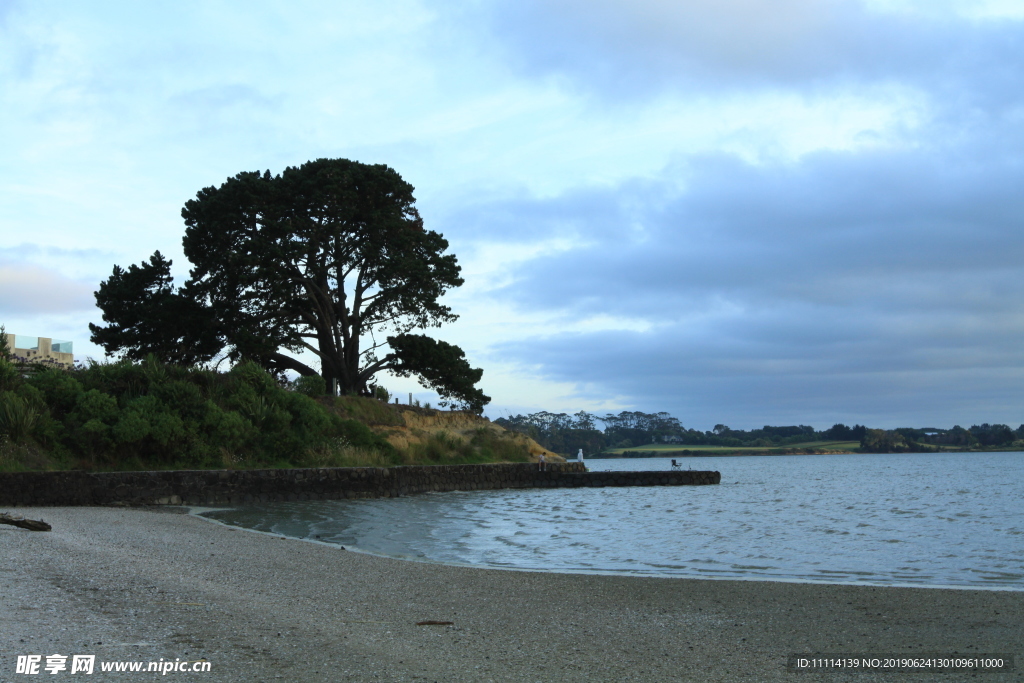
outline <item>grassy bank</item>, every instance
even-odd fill
[[[255,364],[243,363],[224,373],[163,364],[156,361],[103,363],[73,370],[16,365],[0,357],[0,471],[83,469],[100,471],[125,470],[349,466],[380,466],[528,461],[530,444],[473,415],[391,405],[373,398],[316,396],[282,385]],[[413,409],[421,421],[451,422],[453,415],[461,420],[459,430],[420,428],[413,433],[405,427],[405,414]],[[388,437],[402,431],[400,440]]]

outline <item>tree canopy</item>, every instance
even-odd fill
[[[210,361],[224,346],[210,311],[184,288],[176,291],[170,271],[171,263],[157,250],[147,262],[124,269],[115,265],[111,276],[103,282],[95,294],[98,306],[104,311],[103,320],[111,324],[104,328],[90,323],[91,339],[110,353],[118,352],[130,360],[142,360],[150,353],[169,363],[189,365]]]
[[[367,393],[375,374],[388,370],[403,376],[416,375],[441,396],[442,405],[455,405],[480,411],[489,400],[476,385],[483,372],[470,366],[459,347],[412,332],[454,321],[458,317],[439,300],[445,292],[463,283],[455,255],[445,253],[449,244],[439,233],[425,229],[415,205],[412,186],[390,167],[338,159],[320,159],[274,174],[244,171],[218,187],[205,187],[181,211],[186,227],[182,248],[192,267],[189,280],[176,291],[170,283],[169,263],[157,251],[148,264],[115,270],[95,294],[109,327],[91,326],[94,341],[110,352],[136,358],[152,353],[171,362],[204,362],[226,347],[231,358],[253,360],[274,373],[290,369],[303,375],[321,374],[330,387],[335,381],[343,393]],[[305,349],[319,358],[320,372],[292,355]],[[191,322],[189,331],[178,329],[182,318]]]

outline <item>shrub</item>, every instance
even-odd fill
[[[159,377],[155,380],[150,379],[149,374],[152,369],[145,364],[137,365],[127,360],[120,360],[112,363],[103,363],[91,362],[89,366],[77,374],[86,389],[94,389],[110,396],[121,396],[127,394],[131,396],[137,396],[145,393],[150,383],[165,381]],[[59,368],[54,371],[67,373]]]
[[[13,390],[20,382],[20,373],[16,365],[6,358],[0,357],[0,390]]]
[[[205,412],[205,401],[199,388],[191,383],[179,380],[172,380],[152,386],[152,395],[161,401],[168,411],[177,414],[184,419],[200,420]]]
[[[254,363],[240,363],[226,373],[169,365],[150,357],[142,362],[93,363],[82,369],[41,368],[24,379],[16,368],[8,386],[0,388],[0,429],[6,445],[0,469],[67,466],[152,469],[221,466],[384,466],[421,461],[444,462],[478,462],[494,456],[510,461],[520,458],[515,446],[490,433],[467,440],[449,435],[434,437],[416,448],[402,453],[367,425],[404,425],[400,411],[378,398],[309,396],[317,391],[315,377],[289,391]]]
[[[237,411],[252,423],[254,427],[265,432],[273,432],[282,430],[291,420],[291,416],[278,406],[274,396],[267,396],[244,394],[238,402]]]
[[[325,379],[318,375],[311,375],[309,376],[299,376],[292,384],[294,390],[301,394],[312,397],[317,397],[325,395],[327,391]]]
[[[149,433],[155,443],[164,447],[171,458],[178,457],[186,454],[178,452],[174,447],[176,443],[184,440],[186,436],[185,424],[181,417],[169,411],[154,414],[149,423]]]
[[[11,349],[7,341],[6,330],[4,325],[0,325],[0,360],[10,361],[12,355],[13,349]]]
[[[70,416],[75,423],[82,424],[91,420],[97,420],[110,424],[116,421],[119,411],[116,400],[108,394],[102,392],[97,389],[91,389],[78,396],[75,407]]]
[[[125,412],[113,428],[113,435],[116,441],[120,444],[131,444],[140,442],[150,436],[151,428],[149,421],[138,412],[133,411],[131,412]]]
[[[252,361],[245,361],[233,367],[228,373],[229,377],[237,379],[254,389],[260,395],[279,388],[275,379],[261,367]]]
[[[395,453],[394,447],[383,437],[377,434],[361,422],[354,420],[339,420],[337,424],[337,436],[343,439],[346,445],[358,448],[373,449],[378,451],[385,455],[391,455]]]
[[[9,436],[12,441],[19,442],[30,436],[39,421],[40,414],[28,401],[13,392],[5,391],[0,393],[0,432]]]
[[[206,413],[203,422],[203,428],[212,445],[231,454],[237,453],[245,449],[256,435],[256,431],[252,424],[235,411],[225,411],[211,401],[207,405]]]
[[[45,401],[50,410],[60,416],[66,415],[74,409],[80,396],[84,391],[82,384],[69,372],[61,369],[47,368],[36,373],[28,379],[28,383],[41,391]]]

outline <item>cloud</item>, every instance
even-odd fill
[[[520,395],[546,409],[544,394],[575,385],[585,406],[621,400],[648,410],[672,409],[689,422],[874,420],[937,416],[936,420],[1012,420],[997,413],[1021,404],[1017,343],[1023,318],[1021,208],[1024,130],[1024,22],[999,16],[966,18],[954,1],[899,0],[928,9],[878,10],[894,0],[732,0],[677,2],[490,0],[459,4],[397,0],[386,5],[306,3],[299,11],[190,4],[166,10],[140,6],[100,9],[0,1],[7,89],[5,114],[11,142],[0,223],[51,244],[101,247],[80,252],[29,245],[0,248],[2,314],[31,316],[56,307],[80,341],[99,279],[159,248],[181,266],[179,208],[196,190],[246,169],[278,169],[320,156],[352,156],[393,165],[419,188],[424,217],[481,276],[466,283],[466,310],[489,309],[475,322],[467,312],[460,344],[523,370]]]
[[[87,259],[108,259],[114,256],[112,252],[94,248],[65,248],[48,245],[41,245],[33,243],[21,243],[21,244],[9,247],[0,247],[0,261],[13,260],[58,259],[76,260]]]
[[[71,279],[52,269],[39,266],[0,262],[0,315],[23,318],[91,309],[95,306],[92,286],[83,282]]]
[[[730,327],[706,329],[697,334],[687,326],[674,326],[649,335],[620,332],[580,335],[557,335],[549,339],[503,344],[499,350],[516,358],[548,380],[593,385],[606,396],[625,397],[629,405],[651,412],[665,410],[679,417],[689,428],[708,429],[720,421],[736,428],[752,428],[767,424],[809,424],[823,429],[837,422],[867,424],[874,427],[925,426],[1001,422],[1017,426],[1024,418],[1019,409],[1024,368],[1022,354],[1013,347],[1018,339],[1004,335],[999,344],[1006,357],[993,359],[992,346],[975,337],[972,350],[999,362],[959,367],[919,367],[901,362],[900,356],[946,355],[948,349],[924,335],[891,334],[887,336],[794,340],[805,335],[814,337],[815,329],[800,319],[780,344],[757,338],[748,326],[741,335],[730,337]],[[826,317],[817,324],[827,327],[833,320]]]
[[[94,289],[102,278],[108,276],[113,263],[124,260],[122,255],[99,248],[75,248],[61,247],[31,243],[22,243],[8,247],[0,247],[0,266],[9,266],[16,269],[31,268],[39,268],[71,281],[87,283]]]
[[[668,166],[658,177],[611,186],[583,188],[557,197],[496,201],[493,223],[487,205],[476,206],[475,230],[497,242],[531,241],[538,225],[575,245],[518,264],[515,278],[490,292],[494,300],[559,321],[546,335],[495,344],[492,355],[519,362],[525,371],[554,382],[576,382],[581,400],[613,395],[646,410],[667,410],[706,426],[723,420],[757,426],[770,422],[817,424],[861,421],[880,426],[1023,421],[1018,408],[1024,398],[1024,231],[1022,137],[1011,120],[995,114],[982,126],[959,125],[957,136],[943,137],[933,127],[911,146],[811,153],[793,162],[751,163],[726,154],[693,155]],[[528,226],[519,236],[511,227]]]
[[[780,299],[837,304],[886,295],[921,306],[942,307],[959,299],[978,306],[978,292],[964,288],[935,299],[937,282],[961,276],[992,290],[1004,277],[1013,280],[1024,257],[1024,242],[1019,235],[1024,206],[1017,194],[1024,172],[1012,157],[970,165],[953,152],[939,153],[905,150],[810,155],[792,166],[756,166],[725,156],[695,158],[665,172],[688,177],[684,190],[669,179],[623,188],[572,193],[563,198],[526,202],[518,213],[506,202],[499,205],[495,230],[501,232],[518,221],[527,226],[545,225],[576,237],[580,245],[570,253],[538,258],[521,269],[519,283],[500,293],[538,305],[554,305],[580,316],[606,311],[650,314],[679,306],[690,309],[726,300],[742,308]],[[543,273],[561,273],[556,282],[543,281]],[[595,229],[588,229],[590,217],[597,217]],[[477,222],[487,223],[484,211]]]
[[[567,0],[559,3],[519,0],[489,4],[491,12],[485,20],[512,64],[527,74],[562,76],[578,86],[612,97],[647,95],[667,89],[704,91],[755,86],[785,87],[841,81],[903,80],[941,85],[952,78],[962,88],[965,72],[979,76],[981,64],[991,70],[983,85],[1021,83],[1020,21],[1012,19],[969,20],[951,12],[925,14],[875,11],[855,0],[699,0],[694,2],[606,0]]]
[[[268,97],[252,87],[238,83],[220,85],[190,90],[177,94],[171,98],[171,103],[188,108],[196,108],[200,110],[217,110],[234,107],[252,107],[263,108],[273,105],[281,99]]]

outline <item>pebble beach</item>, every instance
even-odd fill
[[[0,681],[27,681],[35,677],[16,673],[17,655],[94,654],[97,661],[208,660],[209,672],[167,674],[181,681],[686,681],[864,681],[947,680],[1020,681],[1022,661],[1012,672],[908,674],[904,672],[794,673],[785,668],[790,654],[1011,654],[1019,659],[1024,651],[1024,592],[637,577],[510,571],[404,561],[347,551],[338,547],[227,527],[189,514],[182,508],[20,508],[12,512],[51,523],[52,532],[36,532],[0,525]],[[147,680],[155,673],[102,673],[99,666],[89,680]],[[48,680],[78,679],[66,671],[40,675]]]

